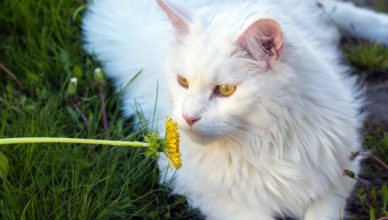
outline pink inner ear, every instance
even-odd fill
[[[190,19],[189,13],[188,13],[184,10],[164,0],[157,0],[158,5],[163,9],[169,18],[172,24],[175,28],[178,36],[188,34],[189,32],[189,28],[187,23]]]
[[[262,59],[266,57],[271,61],[275,61],[280,58],[281,52],[283,45],[284,36],[280,26],[275,20],[271,19],[260,19],[250,26],[241,34],[237,40],[237,44],[247,50],[256,59]]]

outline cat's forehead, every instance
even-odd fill
[[[201,39],[196,39],[195,43],[193,38],[193,42],[187,42],[183,49],[180,52],[180,58],[183,62],[177,63],[179,71],[184,71],[183,75],[188,78],[193,82],[204,83],[220,82],[223,80],[232,80],[234,74],[229,71],[231,64],[232,55],[234,48],[221,45],[217,42],[213,43],[209,42],[202,42],[196,40],[203,40]],[[230,44],[229,42],[224,44]]]
[[[204,16],[206,17],[199,18],[191,25],[190,30],[190,34],[188,34],[186,44],[187,42],[188,47],[193,47],[190,49],[195,49],[202,50],[210,55],[213,53],[226,56],[232,54],[236,47],[236,41],[238,37],[239,31],[235,23],[225,22],[222,16]]]
[[[238,69],[238,60],[235,55],[238,48],[237,43],[237,39],[248,25],[253,22],[256,16],[247,15],[242,11],[234,11],[229,8],[227,9],[220,9],[217,11],[212,11],[204,10],[199,12],[194,20],[190,25],[190,32],[184,38],[181,44],[178,43],[177,51],[174,55],[174,65],[178,67],[178,71],[185,71],[181,74],[191,79],[202,83],[213,82],[221,83],[238,81],[243,77]]]
[[[185,39],[179,50],[180,58],[184,60],[183,62],[179,63],[180,69],[187,71],[188,76],[203,81],[215,81],[224,78],[231,78],[230,73],[225,69],[228,69],[234,52],[236,48],[235,42],[236,34],[229,30],[225,29],[221,31],[208,28],[198,27],[193,27],[192,31]]]

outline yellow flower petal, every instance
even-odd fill
[[[171,167],[175,167],[177,169],[178,169],[182,167],[181,155],[179,152],[179,144],[180,144],[179,140],[180,136],[178,132],[178,125],[171,118],[167,117],[165,125],[166,133],[165,137],[166,147],[163,152],[167,155],[169,161],[170,169],[174,169]]]

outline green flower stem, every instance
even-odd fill
[[[41,137],[37,138],[10,138],[0,139],[0,145],[11,144],[15,144],[36,143],[63,143],[84,144],[89,144],[104,145],[125,146],[145,147],[149,147],[151,145],[148,143],[139,142],[117,141],[102,140],[90,139],[66,138],[54,138]]]

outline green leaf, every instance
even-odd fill
[[[374,186],[371,190],[372,202],[375,204],[377,204],[377,199],[376,190]]]
[[[124,123],[124,119],[119,119],[116,125],[118,135],[119,134],[123,132]]]
[[[169,212],[166,212],[163,217],[163,219],[171,219],[171,216]]]
[[[82,69],[79,65],[75,65],[73,68],[73,75],[78,78],[79,81],[83,76],[83,72]]]
[[[7,178],[9,170],[9,163],[7,158],[1,151],[0,153],[0,178],[3,179]]]
[[[69,67],[71,66],[71,59],[69,54],[66,50],[62,49],[60,53],[60,60],[66,71],[69,71]]]
[[[27,104],[29,105],[26,105],[24,109],[27,111],[36,111],[36,106],[32,104]]]
[[[375,209],[371,207],[369,211],[370,216],[370,220],[376,220],[376,219],[375,215],[376,217]]]
[[[160,215],[159,211],[155,210],[154,210],[150,212],[149,211],[149,216],[152,218],[156,218]]]
[[[81,5],[77,8],[73,14],[72,18],[74,22],[76,19],[78,14],[81,12],[86,9],[86,7],[90,4],[84,4],[82,5]]]
[[[40,90],[40,98],[43,99],[47,99],[49,95],[49,93],[47,89],[44,89]]]
[[[6,87],[8,99],[12,99],[13,95],[14,94],[12,85],[9,83],[6,85]]]
[[[382,187],[381,191],[381,195],[383,202],[383,209],[386,210],[388,203],[388,189],[387,185],[384,184]]]
[[[83,128],[82,124],[79,119],[80,118],[80,114],[75,110],[72,108],[68,106],[66,107],[68,108],[66,108],[71,117],[76,123],[78,128],[82,129]]]
[[[40,79],[36,74],[29,72],[27,72],[26,75],[27,79],[31,80],[38,83],[40,80]]]
[[[23,107],[25,105],[27,101],[27,97],[23,95],[23,96],[20,97],[20,102]]]

